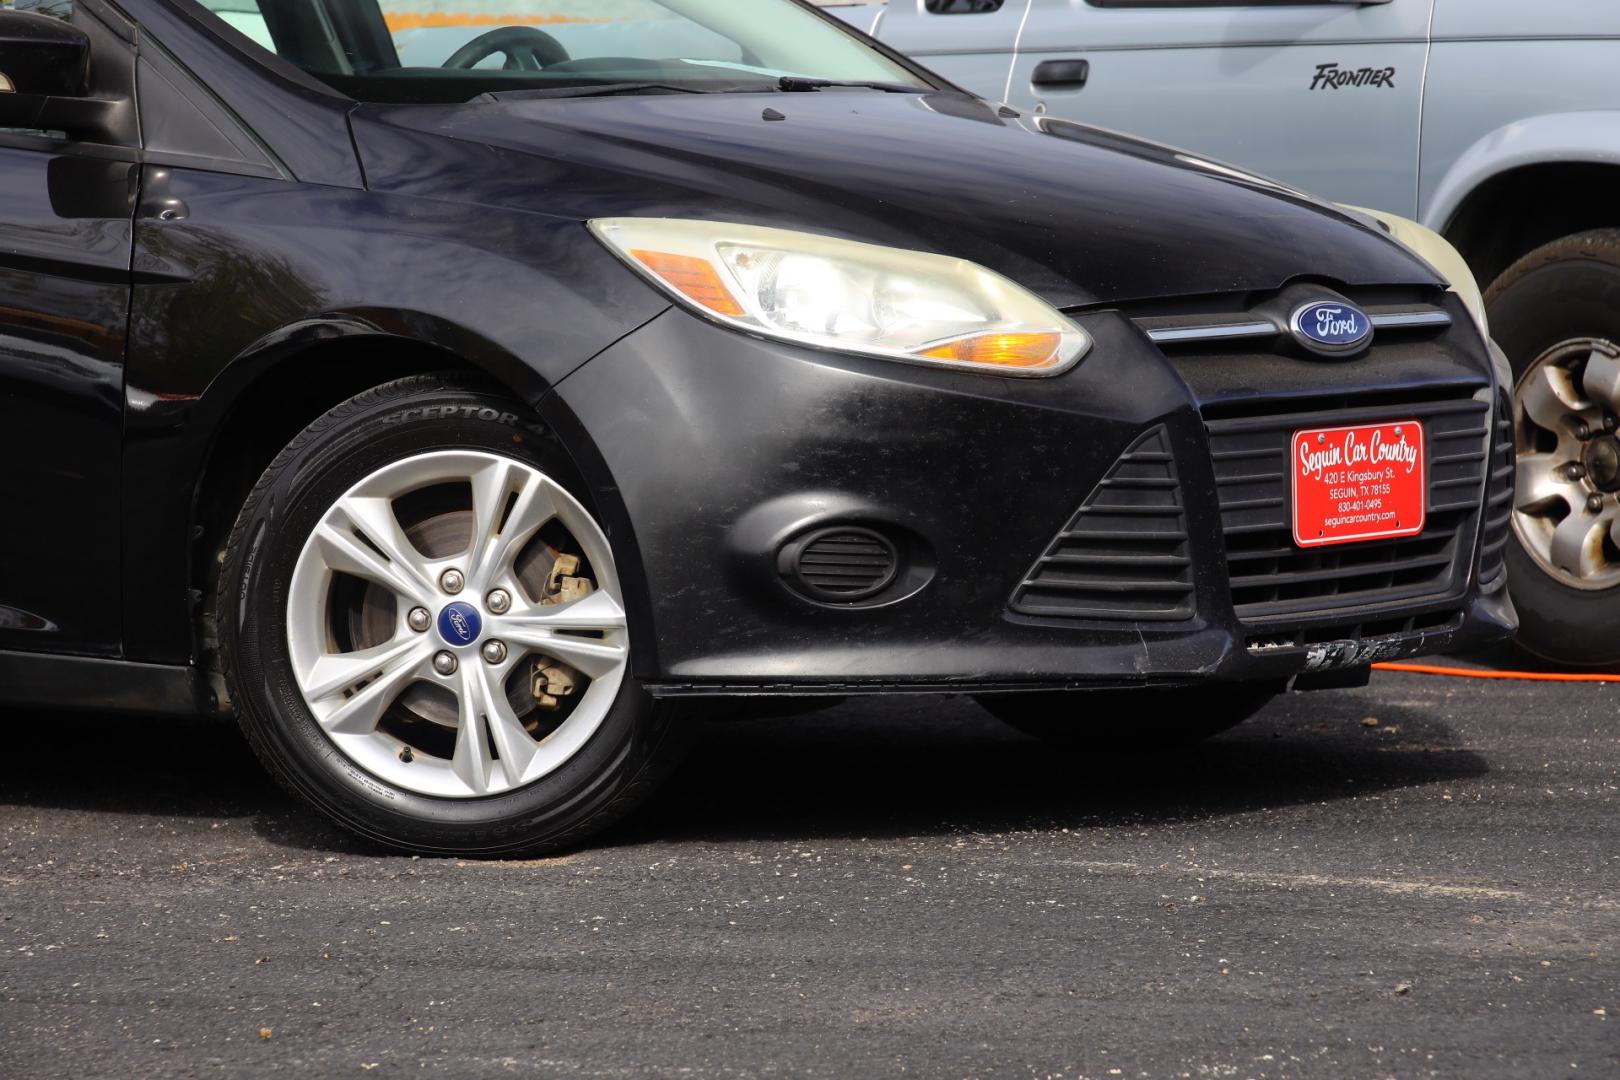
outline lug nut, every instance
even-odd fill
[[[439,651],[433,659],[433,668],[439,675],[448,676],[454,674],[458,666],[456,657],[448,651]]]
[[[1584,478],[1586,470],[1580,463],[1570,463],[1564,467],[1564,475],[1571,480],[1579,480]]]
[[[493,589],[486,598],[486,607],[490,612],[498,615],[506,613],[511,607],[511,598],[508,592],[502,589]]]
[[[509,652],[502,641],[491,639],[482,646],[481,653],[486,662],[492,665],[497,665],[505,661]]]
[[[418,632],[424,632],[430,627],[432,620],[430,612],[424,607],[415,607],[407,614],[407,622],[411,629]]]
[[[458,594],[464,588],[465,582],[463,575],[459,570],[451,568],[445,571],[441,576],[440,583],[443,590],[450,594]]]
[[[1581,440],[1587,440],[1592,436],[1592,431],[1589,424],[1583,421],[1577,423],[1574,428],[1574,433],[1577,438]]]
[[[1595,514],[1601,512],[1604,501],[1602,496],[1597,494],[1591,494],[1587,500],[1587,508],[1589,512]]]
[[[1611,432],[1615,431],[1617,427],[1620,427],[1620,418],[1611,413],[1606,413],[1604,417],[1603,424],[1605,431]]]

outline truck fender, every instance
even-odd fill
[[[1444,235],[1471,194],[1492,178],[1523,167],[1552,163],[1587,163],[1620,165],[1620,110],[1596,110],[1535,116],[1519,120],[1494,130],[1475,142],[1451,165],[1427,201],[1419,219],[1430,228]]]

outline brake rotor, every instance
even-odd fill
[[[409,542],[427,559],[447,558],[467,551],[475,520],[470,509],[429,508],[414,521],[400,521]],[[347,627],[352,649],[366,648],[387,642],[395,632],[397,613],[391,593],[376,584],[367,583],[357,602],[351,604],[347,613]],[[401,722],[422,721],[453,731],[461,723],[455,697],[427,683],[416,683],[401,693],[395,706]],[[531,601],[545,596],[553,568],[564,552],[541,536],[530,542],[513,566],[520,585]],[[530,734],[537,737],[556,722],[556,715],[541,709],[530,678],[512,678],[505,687],[509,703]],[[437,502],[454,494],[446,492]]]

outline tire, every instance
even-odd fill
[[[1600,230],[1556,240],[1518,260],[1489,288],[1486,299],[1493,337],[1512,363],[1515,383],[1515,426],[1520,458],[1520,482],[1514,517],[1513,538],[1506,551],[1510,592],[1520,617],[1519,646],[1536,656],[1571,666],[1612,666],[1620,661],[1620,548],[1607,533],[1610,522],[1620,522],[1620,482],[1608,475],[1607,463],[1620,454],[1620,445],[1611,434],[1620,406],[1619,393],[1587,390],[1620,371],[1620,230]],[[1551,418],[1547,379],[1563,379],[1557,402],[1572,401],[1567,417]],[[1584,469],[1578,481],[1553,475],[1573,462],[1591,463],[1602,459],[1602,468]],[[1554,549],[1559,530],[1588,530],[1580,542]],[[1584,422],[1591,437],[1579,436]]]
[[[416,375],[364,392],[325,414],[285,447],[253,488],[230,535],[220,579],[219,638],[224,674],[244,734],[261,761],[284,786],[339,825],[385,846],[409,852],[469,856],[535,855],[575,844],[616,822],[647,798],[677,762],[688,727],[671,707],[652,701],[631,673],[627,616],[617,591],[616,554],[596,525],[586,486],[560,444],[522,407],[483,387],[446,378]],[[426,630],[411,598],[451,580],[428,557],[466,565],[461,600],[446,597]],[[457,529],[477,537],[479,507],[504,504],[487,542],[454,556]],[[579,669],[534,653],[530,637],[578,661]],[[374,494],[431,474],[405,496]],[[503,582],[513,589],[497,616],[493,597]],[[587,621],[586,610],[603,629],[566,628],[566,623]],[[458,660],[450,677],[437,667],[443,654]],[[386,518],[364,516],[365,507],[387,507]],[[474,577],[491,583],[489,592],[474,595]],[[484,636],[457,642],[455,635],[480,628]],[[455,482],[462,468],[483,487]],[[500,665],[484,653],[500,643]],[[545,574],[538,600],[531,581]]]
[[[1052,743],[1104,750],[1133,751],[1196,743],[1244,723],[1282,693],[1282,688],[1269,684],[1191,688],[1108,691],[1067,691],[985,695],[976,699],[989,713],[1021,732]]]

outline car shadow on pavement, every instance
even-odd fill
[[[1457,657],[1426,658],[1421,662],[1452,666],[1476,666],[1499,671],[1514,671],[1556,675],[1579,674],[1620,674],[1620,665],[1596,666],[1577,666],[1561,663],[1534,655],[1512,641],[1494,647]]]
[[[794,838],[879,837],[1055,827],[1098,828],[1180,822],[1461,780],[1489,770],[1483,757],[1458,745],[1450,727],[1429,709],[1400,706],[1364,693],[1291,695],[1237,730],[1195,746],[1127,756],[1053,747],[1007,729],[966,698],[923,698],[881,703],[850,702],[798,717],[706,722],[683,769],[643,811],[597,842],[603,845]],[[13,753],[0,760],[0,806],[200,819],[249,819],[254,833],[277,847],[374,855],[377,850],[336,830],[282,792],[264,773],[232,724],[205,720],[138,720],[125,717],[34,714],[0,716],[13,733]]]
[[[292,803],[262,770],[234,723],[216,719],[133,716],[97,713],[43,711],[26,713],[0,712],[0,722],[13,738],[13,752],[0,758],[0,806],[17,805],[108,813],[235,819],[262,813],[268,806]]]
[[[897,836],[1060,827],[1099,828],[1180,822],[1462,780],[1489,772],[1485,758],[1459,745],[1450,727],[1427,709],[1412,709],[1360,694],[1311,694],[1285,697],[1242,727],[1201,744],[1136,753],[1105,753],[1078,746],[1053,746],[1008,729],[966,698],[921,700],[900,706],[842,705],[818,714],[787,719],[711,724],[684,768],[649,807],[608,840],[624,842]],[[1128,716],[1097,721],[1128,724]]]

